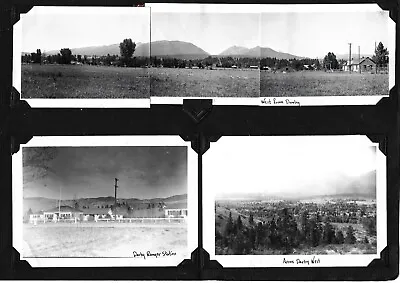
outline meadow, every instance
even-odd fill
[[[303,71],[282,73],[247,69],[191,69],[169,68],[129,68],[81,65],[46,65],[31,64],[22,66],[22,98],[147,98],[151,96],[160,97],[242,97],[246,98],[259,97],[341,96],[354,96],[389,95],[388,74],[352,73],[343,72]]]
[[[149,98],[150,90],[150,83],[148,69],[144,68],[124,68],[101,66],[79,65],[54,65],[22,64],[21,85],[21,95],[23,99],[30,98]]]
[[[314,96],[358,96],[385,95],[389,95],[389,74],[384,74],[357,73],[339,72],[309,71],[290,72],[286,73],[279,72],[273,74],[273,72],[261,71],[260,97],[291,97]]]
[[[187,225],[183,223],[147,223],[143,224],[135,223],[92,223],[48,223],[35,226],[31,224],[24,224],[23,229],[23,239],[24,243],[23,254],[24,257],[132,257],[134,251],[140,251],[144,253],[148,251],[154,252],[171,251],[176,252],[177,255],[187,256]]]
[[[181,69],[159,68],[152,68],[150,73],[151,79],[151,96],[182,97],[259,97],[260,91],[260,72],[257,70],[245,70],[227,69],[221,70],[217,69],[213,70],[203,69]]]

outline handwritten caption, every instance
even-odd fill
[[[295,106],[300,106],[300,102],[294,99],[284,98],[286,99],[274,98],[262,98],[261,100],[261,104],[266,105],[282,106],[286,105]]]
[[[307,265],[320,264],[321,262],[322,261],[314,256],[311,258],[307,258],[309,259],[303,258],[299,258],[294,260],[292,259],[288,260],[284,258],[283,259],[283,264],[288,264],[303,265]]]
[[[133,258],[140,258],[144,259],[149,258],[155,258],[172,256],[176,256],[176,253],[172,251],[153,252],[149,251],[145,252],[141,252],[133,251]]]

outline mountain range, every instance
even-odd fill
[[[347,176],[349,175],[334,176],[330,179],[326,180],[324,183],[305,186],[297,189],[298,193],[280,193],[279,195],[267,193],[229,193],[218,195],[216,199],[225,200],[278,200],[276,199],[298,200],[318,198],[361,198],[376,199],[376,171],[374,170],[358,176]],[[319,192],[311,194],[307,192]]]
[[[268,57],[282,59],[290,59],[295,58],[299,59],[304,57],[302,57],[283,52],[279,52],[267,47],[262,47],[258,46],[253,48],[249,48],[238,46],[233,46],[218,54],[210,54],[199,47],[190,42],[161,40],[163,41],[155,41],[151,43],[137,43],[134,56],[139,57],[145,57],[149,56],[151,46],[151,55],[161,57],[171,57],[189,60],[203,59],[209,56],[228,57],[226,56],[239,57],[248,57],[253,58]],[[77,54],[89,56],[95,55],[97,56],[116,55],[120,53],[119,48],[119,44],[110,44],[112,45],[95,46],[76,48],[71,48],[72,54]],[[52,55],[59,53],[59,50],[53,50],[49,51],[45,51],[45,54]]]
[[[145,208],[149,204],[155,204],[164,203],[168,209],[170,206],[182,208],[187,208],[187,194],[183,194],[162,198],[145,199],[131,198],[118,198],[118,203],[124,203],[134,208]],[[83,208],[83,206],[91,208],[103,207],[107,206],[109,207],[114,204],[115,198],[111,196],[106,197],[88,198],[83,198],[67,200],[61,200],[60,205],[62,206],[64,205],[74,207],[76,202],[78,204],[79,208]],[[42,197],[31,197],[23,199],[23,211],[25,212],[30,209],[34,212],[42,210],[51,209],[59,206],[59,200]]]
[[[263,57],[263,58],[267,57],[281,59],[301,59],[305,57],[303,57],[297,56],[292,54],[276,51],[270,48],[257,46],[253,48],[249,48],[238,46],[233,46],[229,48],[220,53],[219,56],[245,57],[254,58],[259,58]]]

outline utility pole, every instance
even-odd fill
[[[351,47],[352,43],[348,43],[349,45],[349,71],[351,74],[351,60],[352,62],[351,57]]]
[[[359,57],[358,55],[359,59],[359,72],[361,75],[361,59],[360,50],[360,46],[358,46],[358,53]]]
[[[118,185],[117,184],[118,180],[119,179],[115,178],[115,183],[114,187],[115,191],[115,208],[117,205],[117,191]]]

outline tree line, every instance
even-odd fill
[[[119,46],[120,54],[116,55],[97,56],[95,55],[91,56],[75,54],[68,48],[62,48],[58,54],[45,56],[39,49],[32,53],[22,55],[22,63],[28,63],[69,64],[74,63],[96,65],[135,67],[145,67],[149,66],[171,68],[198,68],[202,69],[207,68],[245,68],[256,67],[262,69],[280,70],[281,69],[298,71],[301,70],[333,70],[340,69],[347,61],[342,59],[338,60],[336,56],[333,52],[328,52],[321,63],[319,59],[302,58],[282,59],[266,57],[262,58],[237,57],[227,56],[225,57],[211,56],[201,59],[188,59],[169,57],[164,57],[150,56],[150,58],[144,57],[133,57],[136,47],[136,43],[129,38],[122,41]],[[387,67],[389,58],[388,51],[380,41],[372,58],[378,67]]]
[[[244,225],[240,215],[234,220],[230,211],[226,225],[222,233],[216,230],[216,247],[224,253],[233,254],[251,254],[252,251],[262,251],[268,249],[277,250],[285,254],[291,253],[295,248],[314,247],[327,244],[354,244],[357,242],[354,229],[352,225],[347,226],[345,236],[340,229],[335,229],[331,223],[327,221],[318,221],[318,217],[310,216],[306,211],[301,215],[301,219],[298,223],[292,213],[286,208],[270,220],[265,222],[255,222],[252,213],[248,219],[248,225]],[[365,225],[368,235],[372,236],[376,235],[376,221],[370,220]],[[362,241],[364,243],[370,243],[366,236]]]
[[[374,52],[374,54],[371,59],[375,62],[378,68],[386,68],[389,62],[389,51],[384,46],[382,42],[379,42],[379,43]],[[332,52],[328,52],[328,54],[324,57],[323,62],[323,68],[332,70],[333,69],[340,69],[346,61],[342,59],[338,60],[337,59],[336,55]]]

